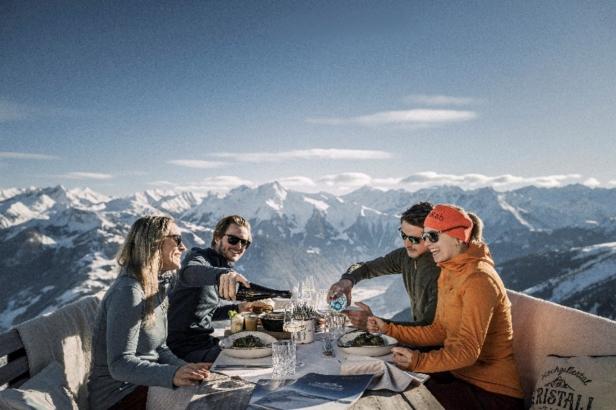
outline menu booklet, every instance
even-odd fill
[[[373,376],[368,374],[362,375],[326,375],[314,373],[309,373],[295,380],[259,380],[252,394],[248,409],[278,409],[282,410],[313,409],[324,409],[328,410],[345,409],[359,399],[370,383]]]

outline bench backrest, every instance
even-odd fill
[[[564,356],[609,355],[616,354],[616,322],[611,320],[536,298],[514,291],[508,290],[508,295],[512,304],[512,317],[514,336],[514,350],[523,388],[528,400],[540,375],[544,360],[549,353]]]
[[[0,340],[0,354],[7,354],[8,361],[4,366],[0,366],[0,385],[6,382],[12,387],[17,387],[30,378],[35,376],[53,362],[57,362],[61,367],[64,373],[66,386],[74,396],[80,409],[87,407],[87,388],[86,384],[91,364],[91,341],[101,294],[83,297],[45,316],[40,316],[17,325],[15,329],[3,334]]]
[[[0,334],[0,358],[5,357],[6,363],[0,362],[0,386],[7,384],[10,387],[18,387],[26,381],[30,377],[26,353],[19,335],[15,329],[13,329],[5,333]]]

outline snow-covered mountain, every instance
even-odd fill
[[[508,192],[498,192],[488,188],[466,191],[456,187],[431,188],[415,192],[363,188],[343,196],[321,193],[305,193],[288,190],[276,182],[252,188],[240,186],[223,196],[155,191],[140,192],[128,197],[111,198],[86,189],[68,190],[60,186],[43,188],[9,189],[0,191],[0,267],[0,329],[44,312],[50,311],[81,296],[105,289],[117,274],[114,257],[130,225],[138,216],[162,212],[175,218],[189,246],[208,246],[215,222],[224,215],[239,214],[249,218],[253,227],[254,244],[237,267],[253,281],[280,288],[292,288],[309,275],[325,288],[351,263],[376,257],[400,245],[397,229],[401,212],[417,201],[455,203],[479,214],[486,224],[485,234],[506,284],[510,287],[614,318],[616,311],[613,294],[604,291],[606,286],[614,286],[615,279],[613,243],[616,239],[616,189],[593,189],[579,185],[556,188],[525,188]],[[380,312],[392,314],[407,303],[406,295],[399,292],[373,300]],[[401,282],[394,280],[390,291],[399,290]]]

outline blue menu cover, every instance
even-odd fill
[[[373,375],[326,375],[314,373],[309,373],[295,380],[259,380],[252,394],[248,409],[278,409],[282,410],[313,409],[325,409],[329,410],[344,409],[348,407],[358,400],[371,382]]]

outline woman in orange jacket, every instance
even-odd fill
[[[513,353],[512,338],[511,306],[503,283],[496,271],[488,247],[482,240],[482,222],[478,217],[452,205],[437,205],[425,220],[423,238],[441,271],[438,283],[438,298],[435,321],[429,326],[407,326],[387,323],[376,317],[368,318],[368,331],[386,333],[403,343],[416,346],[443,346],[437,349],[426,352],[399,347],[393,349],[395,363],[399,368],[432,374],[426,385],[444,408],[523,409],[523,395]]]

